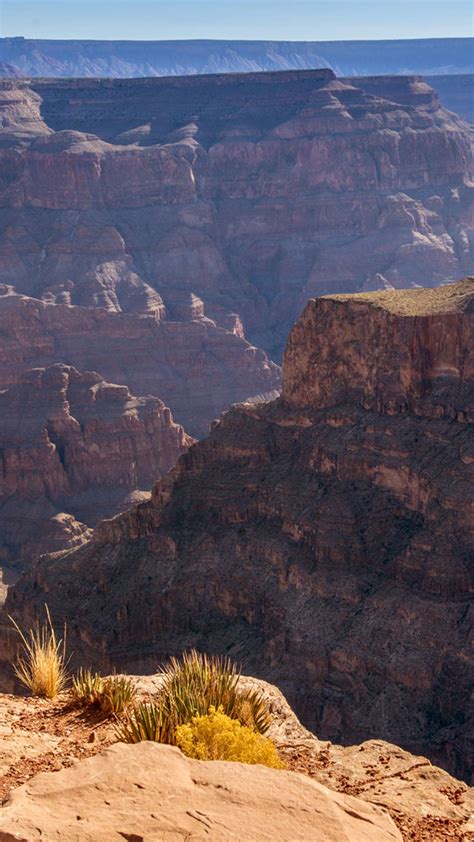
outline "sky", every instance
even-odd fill
[[[338,0],[0,0],[0,35],[37,38],[118,39],[154,40],[200,38],[227,39],[318,40],[421,38],[466,36],[473,35],[473,0]]]

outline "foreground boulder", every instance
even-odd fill
[[[387,813],[358,799],[336,793],[302,775],[237,763],[196,761],[185,758],[177,748],[150,743],[142,743],[132,746],[118,744],[99,755],[56,773],[43,773],[13,792],[8,803],[0,813],[0,840],[76,840],[80,842],[96,842],[100,840],[169,840],[192,839],[249,841],[262,840],[338,842],[395,842],[402,837]]]
[[[9,591],[8,610],[26,625],[47,600],[58,623],[67,619],[71,645],[84,664],[154,671],[161,658],[191,646],[234,654],[249,672],[278,683],[305,724],[323,738],[345,743],[382,738],[425,756],[462,778],[472,771],[471,717],[472,663],[469,645],[473,542],[473,411],[474,279],[436,289],[325,298],[311,301],[290,336],[284,361],[282,399],[237,407],[225,414],[208,439],[188,449],[174,470],[155,486],[151,500],[99,526],[91,543],[37,565]]]

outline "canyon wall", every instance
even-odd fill
[[[473,467],[474,373],[472,354],[474,335],[474,283],[473,279],[433,289],[329,297],[310,301],[290,336],[284,360],[282,397],[269,402],[243,404],[224,414],[207,439],[188,448],[174,469],[154,487],[151,499],[98,526],[91,542],[37,563],[8,593],[7,610],[27,624],[47,601],[58,624],[67,619],[72,648],[81,661],[105,668],[154,669],[162,658],[190,646],[229,653],[243,662],[245,669],[279,683],[307,724],[321,737],[351,743],[373,737],[390,740],[428,756],[461,777],[473,769],[470,696],[473,674],[469,645],[474,531]],[[12,654],[13,638],[3,631],[4,652]]]
[[[26,371],[58,364],[89,372],[137,397],[150,396],[162,402],[189,436],[205,436],[213,419],[232,404],[256,396],[275,396],[280,386],[279,359],[290,328],[312,294],[438,283],[474,270],[472,192],[468,125],[441,107],[435,92],[418,77],[336,79],[331,69],[160,79],[4,79],[0,81],[0,389],[8,389],[7,402],[23,384]],[[41,522],[34,482],[29,490],[8,497],[9,533],[23,521]],[[168,441],[157,435],[149,480],[170,465]],[[41,389],[31,389],[28,413],[47,429]],[[44,529],[31,529],[40,550],[61,548],[50,536],[49,515]],[[19,552],[23,562],[35,549],[8,537],[8,559]],[[73,534],[82,532],[81,507],[58,509],[74,518]],[[115,498],[123,500],[121,477],[131,475],[125,459],[115,479]],[[52,488],[57,473],[48,460],[52,473],[45,481]],[[100,515],[112,515],[117,509],[100,505]],[[108,454],[105,437],[100,444],[104,465]],[[28,462],[31,443],[25,436],[24,457]],[[0,448],[8,451],[10,444],[0,433]],[[84,490],[89,475],[82,461]],[[61,499],[61,482],[53,494]],[[112,436],[110,458],[115,461]]]
[[[436,77],[428,77],[426,80],[439,94],[442,105],[451,111],[455,112],[468,122],[474,123],[474,73],[469,74],[451,75],[444,75]]]
[[[336,80],[331,70],[133,80],[3,80],[0,84],[2,180],[0,184],[0,280],[20,293],[53,302],[105,308],[113,312],[158,313],[163,320],[193,321],[197,310],[226,330],[238,323],[249,341],[279,359],[290,327],[311,295],[438,283],[474,271],[470,128],[459,118],[441,108],[436,93],[418,77]],[[185,423],[175,406],[170,405],[178,421]]]
[[[0,389],[15,384],[25,368],[62,363],[75,366],[82,371],[97,370],[110,382],[130,387],[134,394],[159,396],[172,408],[174,417],[195,435],[205,435],[211,422],[224,407],[250,396],[271,392],[280,386],[279,369],[262,350],[250,345],[243,337],[237,320],[225,330],[203,315],[199,302],[193,301],[194,312],[184,321],[160,319],[159,313],[118,313],[102,307],[84,307],[41,300],[15,294],[10,286],[0,298]]]
[[[159,399],[151,396],[140,398],[133,397],[126,386],[111,385],[92,372],[83,373],[72,367],[59,364],[21,372],[10,387],[0,392],[0,566],[26,567],[39,553],[55,551],[81,544],[91,535],[91,529],[101,517],[109,516],[146,497],[153,480],[167,472],[193,440],[172,419],[170,412]]]

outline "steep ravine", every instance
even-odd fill
[[[473,348],[474,279],[434,289],[329,297],[310,301],[291,334],[284,357],[282,397],[269,403],[245,404],[224,414],[207,439],[191,447],[169,474],[154,487],[152,499],[99,526],[89,544],[40,562],[9,591],[6,609],[27,624],[47,600],[57,622],[68,621],[71,643],[78,659],[105,667],[154,671],[160,658],[194,644],[210,651],[227,651],[242,660],[247,671],[279,683],[304,721],[320,737],[348,743],[379,737],[422,753],[459,776],[468,776],[474,765],[470,746],[472,667],[468,646],[473,554]],[[11,655],[12,638],[3,634],[4,652]]]

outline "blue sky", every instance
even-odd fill
[[[0,34],[44,38],[143,39],[221,38],[226,39],[329,40],[353,39],[443,37],[467,36],[473,34],[473,0],[331,0],[0,0]]]

